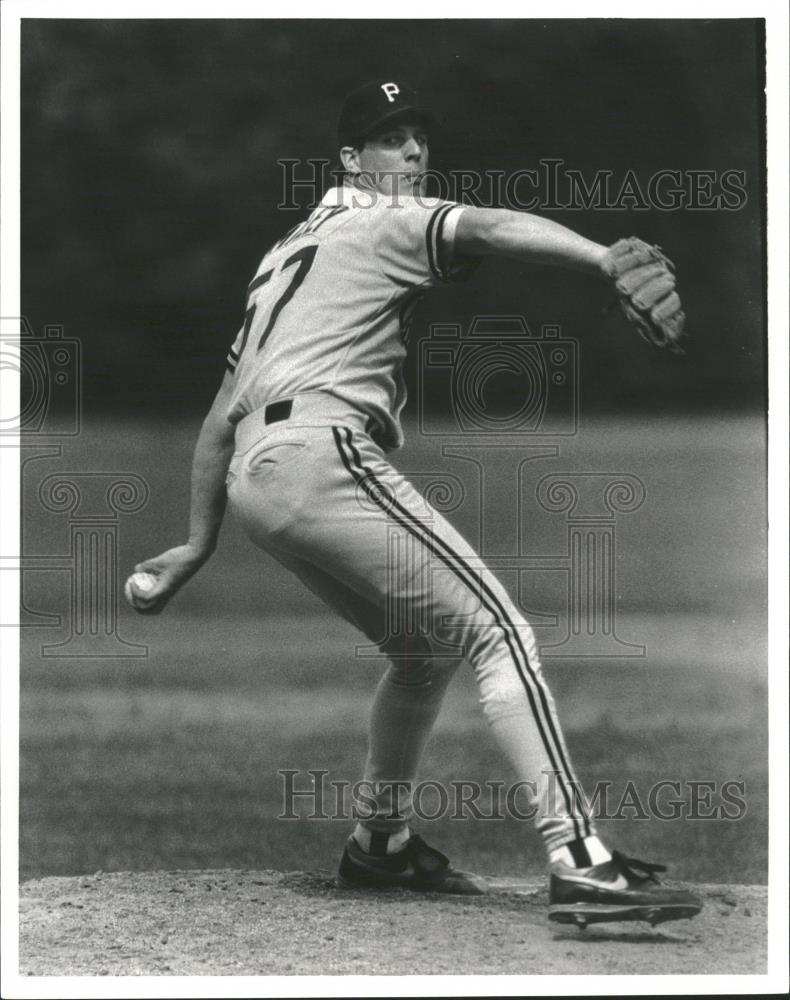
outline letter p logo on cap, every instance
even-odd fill
[[[380,85],[390,103],[394,103],[395,96],[400,94],[400,89],[397,84],[390,82]]]

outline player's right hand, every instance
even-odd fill
[[[186,544],[168,550],[156,557],[137,564],[134,568],[134,574],[148,574],[154,578],[154,583],[149,590],[141,590],[135,584],[133,575],[126,581],[125,595],[129,604],[140,614],[159,614],[171,598],[201,566],[207,557],[199,553],[191,546]]]

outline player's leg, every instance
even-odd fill
[[[422,633],[437,661],[467,656],[475,669],[485,714],[519,778],[530,791],[537,825],[550,851],[594,833],[584,808],[550,694],[541,674],[532,631],[509,599],[507,593],[464,540],[389,463],[367,435],[341,428],[285,428],[269,436],[268,444],[247,457],[231,496],[248,532],[264,548],[279,550],[320,570],[384,614],[384,634],[375,639],[387,644],[413,632]],[[291,459],[283,442],[296,433],[302,435]],[[381,716],[385,715],[395,698],[386,698]],[[277,460],[263,461],[267,453]]]
[[[635,865],[616,853],[611,856],[597,838],[569,759],[550,694],[541,673],[532,632],[504,590],[463,539],[388,462],[368,436],[340,426],[332,429],[334,456],[323,428],[304,433],[314,451],[297,466],[285,466],[279,481],[246,476],[236,503],[251,535],[265,547],[272,543],[327,572],[378,607],[389,604],[428,626],[425,636],[437,656],[443,651],[466,655],[475,669],[486,717],[519,776],[531,790],[537,828],[542,834],[553,864],[551,915],[556,919],[671,919],[699,912],[699,903],[690,894],[656,888],[655,866]],[[426,875],[447,861],[437,852],[426,854],[416,851],[410,865],[423,867]],[[294,501],[287,511],[276,504],[285,495]],[[398,615],[388,621],[398,627]]]
[[[487,892],[487,884],[476,876],[451,869],[448,859],[411,832],[408,825],[418,764],[448,683],[460,661],[458,650],[442,648],[438,657],[409,619],[419,568],[408,560],[410,580],[393,581],[391,572],[403,577],[403,560],[386,558],[387,522],[374,508],[361,513],[356,507],[354,487],[341,467],[340,483],[335,481],[333,467],[341,464],[330,433],[283,428],[267,435],[267,440],[232,461],[228,479],[230,501],[251,538],[302,579],[316,594],[358,628],[391,662],[378,685],[370,717],[369,746],[362,788],[356,799],[361,821],[345,846],[339,877],[344,884],[378,888],[395,885],[416,889],[469,894]],[[375,587],[365,580],[370,565],[378,566]]]
[[[338,448],[359,489],[431,553],[433,566],[444,578],[429,609],[434,641],[460,644],[475,668],[484,710],[503,750],[525,783],[533,782],[536,824],[545,841],[551,862],[550,916],[553,920],[580,923],[613,920],[647,920],[653,923],[697,915],[703,905],[691,892],[660,887],[656,875],[664,866],[635,861],[609,851],[596,835],[579,784],[574,775],[551,695],[543,679],[532,631],[495,577],[482,565],[469,545],[440,515],[428,510],[418,493],[366,444],[366,439],[347,431],[336,433]],[[469,592],[477,598],[470,608]]]
[[[377,687],[370,712],[368,751],[357,806],[360,822],[367,835],[358,830],[358,836],[367,848],[371,834],[386,834],[390,839],[388,846],[393,849],[406,840],[409,820],[412,816],[412,791],[423,752],[447,688],[462,658],[450,655],[434,656],[430,644],[419,634],[404,634],[392,628],[385,602],[374,603],[319,566],[288,552],[271,539],[264,548],[294,574],[325,603],[360,630],[369,639],[368,656],[376,648],[387,665]]]
[[[369,719],[368,751],[362,782],[358,784],[355,799],[357,826],[347,842],[340,865],[339,880],[344,886],[380,888],[391,886],[464,894],[486,893],[487,883],[473,875],[452,869],[447,858],[413,834],[408,824],[412,816],[412,795],[419,763],[448,684],[462,659],[457,655],[433,656],[430,644],[416,632],[403,633],[392,625],[391,602],[380,600],[376,603],[347,586],[341,579],[287,550],[274,538],[256,530],[249,510],[241,516],[257,543],[302,580],[316,595],[362,632],[390,663],[378,683]],[[244,508],[236,491],[236,509]]]
[[[365,502],[378,507],[418,550],[429,585],[423,616],[434,646],[462,649],[475,670],[482,707],[493,732],[530,797],[536,825],[550,853],[571,842],[587,839],[594,849],[597,845],[594,828],[568,753],[551,694],[543,678],[533,632],[505,590],[468,543],[443,516],[429,506],[411,484],[379,456],[364,436],[343,432],[336,434],[338,449]]]
[[[433,642],[461,645],[475,668],[485,711],[494,732],[518,774],[535,783],[533,801],[537,809],[536,824],[544,839],[551,859],[550,916],[553,920],[578,923],[630,919],[654,923],[697,915],[702,903],[691,892],[661,887],[656,876],[664,867],[635,861],[607,849],[596,836],[583,796],[572,770],[552,698],[543,679],[532,632],[502,586],[476,557],[472,549],[443,518],[428,508],[417,492],[382,459],[363,436],[336,430],[336,441],[345,465],[364,494],[432,554],[432,575],[443,576],[428,601]],[[469,592],[477,599],[470,608]]]

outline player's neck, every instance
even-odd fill
[[[374,174],[364,173],[344,176],[342,188],[344,192],[358,193],[366,199],[373,199],[377,202],[382,201],[388,201],[395,205],[415,197],[415,192],[408,188],[400,188],[396,183],[393,190],[387,187],[388,181],[394,183],[394,177],[385,177],[378,181]]]

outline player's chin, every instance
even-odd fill
[[[409,174],[404,174],[399,179],[400,183],[399,185],[401,192],[413,197],[420,197],[425,195],[426,183],[426,178],[424,174],[413,175]]]

